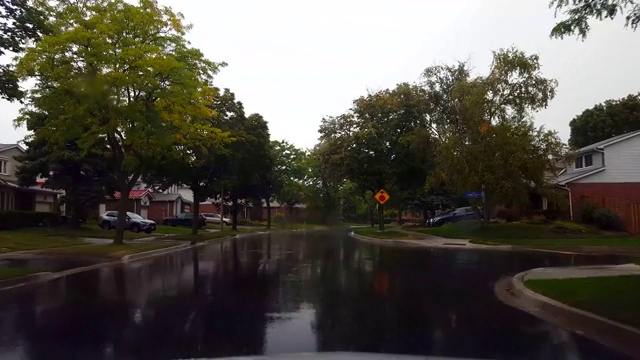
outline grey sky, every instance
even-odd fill
[[[417,80],[422,70],[429,65],[469,59],[478,72],[485,72],[491,60],[491,50],[514,45],[527,52],[540,54],[544,74],[559,81],[558,94],[549,107],[536,116],[536,122],[558,131],[564,140],[568,140],[570,119],[584,109],[607,99],[622,97],[639,91],[640,77],[637,62],[640,57],[640,34],[623,29],[620,22],[596,22],[588,39],[584,43],[575,39],[551,40],[548,35],[554,22],[553,13],[547,6],[548,0],[471,0],[317,1],[236,0],[232,1],[158,0],[180,12],[195,26],[188,38],[211,59],[230,63],[217,77],[217,86],[230,88],[244,104],[247,112],[259,112],[267,119],[273,139],[286,139],[301,147],[308,148],[316,144],[318,124],[324,115],[336,115],[346,110],[353,99],[371,90],[391,87],[400,82]],[[14,142],[23,138],[27,131],[13,128],[12,121],[20,108],[17,104],[0,103],[0,143]]]

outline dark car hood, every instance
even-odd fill
[[[433,360],[463,360],[460,358],[442,357],[422,356],[401,355],[372,353],[338,352],[325,352],[323,353],[308,353],[288,354],[276,355],[254,356],[227,357],[218,359],[249,360],[270,359],[317,359],[321,360],[328,359],[335,360],[339,359],[352,360],[350,359],[357,360],[363,359],[372,360],[380,360],[403,359],[410,360],[414,359]],[[208,360],[208,358],[202,358],[198,360]],[[466,360],[474,360],[468,358]]]

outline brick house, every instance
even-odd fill
[[[605,206],[606,199],[615,199],[631,203],[640,203],[640,131],[635,131],[610,138],[606,140],[578,149],[572,154],[571,161],[559,174],[557,178],[557,186],[568,193],[570,218],[574,220],[580,220],[580,210],[587,201],[594,202],[595,198],[596,205]]]
[[[25,154],[25,150],[19,144],[0,144],[0,211],[5,210],[14,210],[44,212],[60,212],[58,197],[63,193],[59,191],[43,188],[44,180],[40,179],[38,185],[27,187],[22,187],[18,185],[17,171],[21,163],[15,157]]]
[[[145,188],[132,190],[129,194],[129,202],[127,211],[133,212],[138,214],[145,218],[153,220],[160,223],[164,218],[173,216],[185,211],[190,202],[184,199],[181,194],[173,193],[155,193]],[[105,199],[104,203],[100,205],[99,214],[108,211],[117,211],[117,203],[121,196],[120,192],[115,192],[113,196]]]

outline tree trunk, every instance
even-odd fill
[[[429,210],[425,209],[423,209],[422,212],[422,217],[421,226],[425,226],[427,225],[427,221],[429,216]]]
[[[237,231],[238,217],[238,201],[237,197],[233,196],[232,197],[232,206],[231,210],[232,214],[232,231]]]
[[[371,226],[371,228],[373,228],[375,227],[375,223],[374,214],[375,207],[374,205],[370,205],[368,206],[369,212],[369,218]]]
[[[267,229],[271,229],[272,224],[271,207],[270,201],[270,197],[265,199],[266,203],[267,211]]]
[[[401,225],[402,223],[402,209],[399,209],[397,213],[397,221],[398,225]]]
[[[117,203],[118,217],[117,216],[115,236],[112,244],[120,245],[124,244],[123,240],[126,223],[126,213],[128,210],[128,197],[130,190],[127,185],[123,187],[121,187],[120,196]]]
[[[199,190],[196,186],[192,188],[194,202],[193,203],[193,207],[192,211],[193,217],[191,233],[193,236],[191,241],[191,245],[195,245],[198,239],[195,237],[198,233],[200,222],[199,223],[200,211]]]

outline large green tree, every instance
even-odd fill
[[[427,120],[428,106],[425,92],[421,87],[403,82],[392,89],[381,90],[356,99],[348,112],[339,116],[324,119],[320,128],[321,140],[327,144],[329,152],[333,152],[328,163],[335,173],[357,185],[362,192],[376,193],[379,189],[398,189],[396,193],[390,196],[395,199],[403,199],[402,192],[416,182],[405,177],[409,174],[418,179],[417,183],[424,183],[426,176],[423,170],[427,168],[424,156],[415,152],[431,139]],[[380,219],[379,223],[380,229],[384,229],[383,215],[385,206],[378,206]]]
[[[45,13],[38,8],[33,6],[28,0],[0,0],[0,56],[10,55],[8,53],[19,53],[23,51],[25,46],[30,42],[38,40],[42,34],[47,32],[45,17]],[[20,99],[24,95],[19,86],[18,82],[18,78],[12,65],[5,64],[0,64],[0,99],[13,100]]]
[[[245,115],[242,103],[236,100],[235,94],[228,89],[224,89],[221,94],[214,102],[212,107],[219,115],[216,122],[216,126],[232,135],[235,140],[226,145],[217,163],[220,173],[220,178],[216,192],[220,194],[220,203],[231,201],[232,230],[237,230],[240,205],[248,206],[250,199],[261,197],[261,181],[271,169],[272,163],[270,136],[267,121],[259,114]]]
[[[528,190],[546,185],[546,171],[554,171],[552,158],[559,156],[563,150],[563,146],[556,133],[535,126],[532,120],[533,113],[545,107],[555,94],[556,81],[544,77],[541,72],[538,55],[528,55],[514,48],[495,51],[488,75],[471,77],[468,71],[460,71],[459,66],[427,69],[425,83],[434,85],[427,88],[429,98],[447,99],[449,103],[434,109],[433,118],[435,125],[445,136],[441,136],[437,148],[437,170],[431,178],[431,184],[445,184],[455,194],[484,191],[485,197],[485,220],[489,219],[491,208],[500,203],[508,203],[526,198]],[[444,109],[453,114],[448,119],[439,109]],[[448,76],[428,77],[432,74],[450,73]],[[442,82],[443,86],[434,86]]]
[[[115,190],[115,183],[110,163],[104,155],[105,143],[89,151],[83,151],[76,140],[70,140],[62,146],[55,146],[44,139],[37,137],[28,137],[25,142],[27,149],[25,154],[16,159],[22,163],[18,169],[18,178],[21,186],[34,186],[38,177],[46,179],[45,186],[52,189],[64,190],[65,194],[61,199],[65,206],[66,212],[69,217],[68,226],[77,227],[104,201],[106,195],[112,195]],[[31,114],[35,117],[40,116],[42,126],[46,123],[46,117],[38,114]],[[33,126],[39,122],[34,119],[29,123]],[[40,128],[29,128],[28,130],[37,132]]]
[[[569,124],[571,131],[569,141],[569,146],[575,149],[579,148],[622,134],[633,131],[640,130],[640,94],[632,94],[624,98],[615,100],[608,100],[589,109],[584,110],[583,112],[572,119]]]
[[[550,7],[555,9],[556,16],[560,13],[566,17],[557,23],[553,28],[551,32],[552,37],[562,38],[569,35],[575,35],[582,39],[586,38],[591,28],[589,22],[594,19],[599,21],[606,19],[612,20],[618,16],[623,16],[625,20],[625,26],[635,31],[640,23],[640,4],[633,0],[551,0]]]
[[[106,142],[105,156],[109,158],[120,197],[114,243],[122,244],[129,193],[137,180],[154,169],[153,162],[167,151],[173,151],[180,145],[208,139],[216,134],[216,130],[206,124],[212,115],[208,106],[214,93],[208,84],[221,65],[207,60],[199,50],[191,47],[185,36],[190,27],[184,25],[182,16],[152,0],[141,0],[134,4],[121,0],[87,0],[78,2],[59,1],[50,3],[49,17],[52,31],[33,46],[28,47],[18,62],[17,69],[21,79],[34,81],[33,89],[29,91],[21,117],[16,121],[20,126],[32,120],[27,114],[32,111],[47,113],[47,124],[34,133],[33,137],[60,146],[74,139],[85,153]]]
[[[304,201],[305,188],[305,181],[307,176],[306,157],[306,152],[285,140],[275,140],[270,143],[270,150],[268,156],[261,159],[265,166],[266,171],[261,171],[258,175],[258,195],[265,201],[267,209],[267,228],[271,228],[271,201],[276,200],[287,207],[291,207],[300,204]]]
[[[200,203],[216,196],[223,173],[220,162],[221,158],[227,155],[226,146],[235,140],[229,132],[224,132],[217,128],[220,116],[229,116],[214,112],[209,125],[213,130],[209,139],[189,141],[184,144],[178,144],[173,151],[168,151],[154,163],[155,167],[148,175],[146,182],[158,189],[163,190],[175,185],[186,186],[192,191],[194,201],[192,211],[194,220],[200,217]],[[198,235],[199,227],[199,221],[192,221],[192,235]],[[193,236],[192,245],[196,242],[197,238]]]

